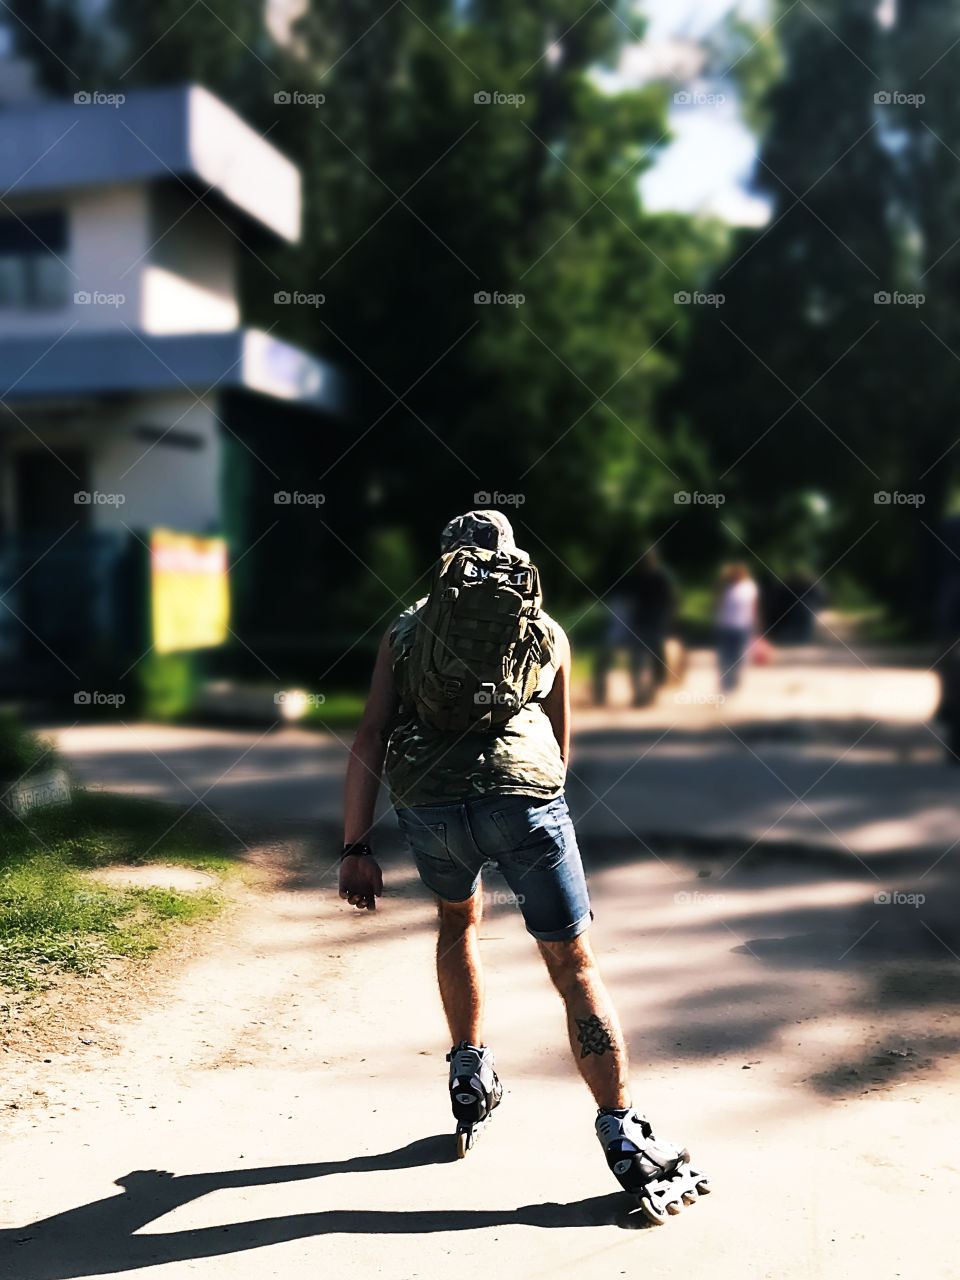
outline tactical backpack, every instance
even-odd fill
[[[463,545],[441,557],[428,598],[420,613],[406,664],[405,683],[418,718],[427,726],[446,731],[495,730],[520,710],[536,691],[542,667],[549,658],[548,637],[540,615],[541,593],[538,570],[521,556]]]

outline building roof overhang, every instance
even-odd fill
[[[258,329],[242,328],[220,333],[202,333],[154,336],[127,330],[69,333],[53,343],[46,336],[0,340],[0,400],[16,405],[24,402],[165,392],[184,390],[200,398],[222,390],[241,389],[333,414],[345,413],[343,377],[333,365]]]
[[[296,242],[300,236],[301,184],[299,169],[217,97],[198,85],[140,89],[117,95],[77,93],[73,100],[42,101],[0,111],[0,188],[6,201],[42,193],[127,183],[178,180],[205,195],[210,193],[286,241]],[[103,100],[122,96],[123,102]]]

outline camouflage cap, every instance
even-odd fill
[[[450,520],[441,533],[441,554],[445,554],[461,546],[477,546],[488,550],[508,552],[526,557],[526,553],[516,546],[512,527],[508,519],[497,510],[472,510]]]

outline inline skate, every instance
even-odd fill
[[[446,1057],[450,1065],[449,1083],[452,1107],[457,1123],[456,1137],[458,1158],[463,1158],[468,1150],[472,1148],[502,1097],[502,1086],[494,1069],[494,1055],[489,1047],[472,1045],[464,1041],[453,1047]]]
[[[709,1180],[703,1172],[691,1166],[688,1150],[654,1137],[650,1123],[633,1109],[600,1109],[596,1122],[596,1131],[609,1166],[625,1191],[636,1197],[645,1216],[653,1223],[661,1226],[669,1215],[679,1213],[684,1205],[689,1205],[711,1190]]]

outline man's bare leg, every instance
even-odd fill
[[[656,1224],[710,1190],[709,1180],[690,1164],[687,1150],[654,1137],[649,1122],[633,1112],[629,1085],[627,1056],[619,1021],[604,987],[587,935],[565,942],[539,942],[552,979],[566,1006],[570,1042],[580,1071],[601,1111],[618,1113],[598,1116],[596,1126],[608,1165],[622,1187],[639,1200],[642,1211]]]
[[[482,913],[482,895],[479,888],[467,902],[453,903],[437,898],[440,923],[437,946],[437,971],[441,998],[450,1031],[452,1044],[456,1045],[463,1041],[479,1047],[481,1041],[485,986],[478,941],[478,929]]]
[[[618,1017],[604,986],[587,933],[583,933],[574,939],[560,942],[538,942],[552,980],[565,1004],[570,1042],[580,1073],[590,1089],[599,1108],[625,1108],[631,1105],[627,1053]]]

